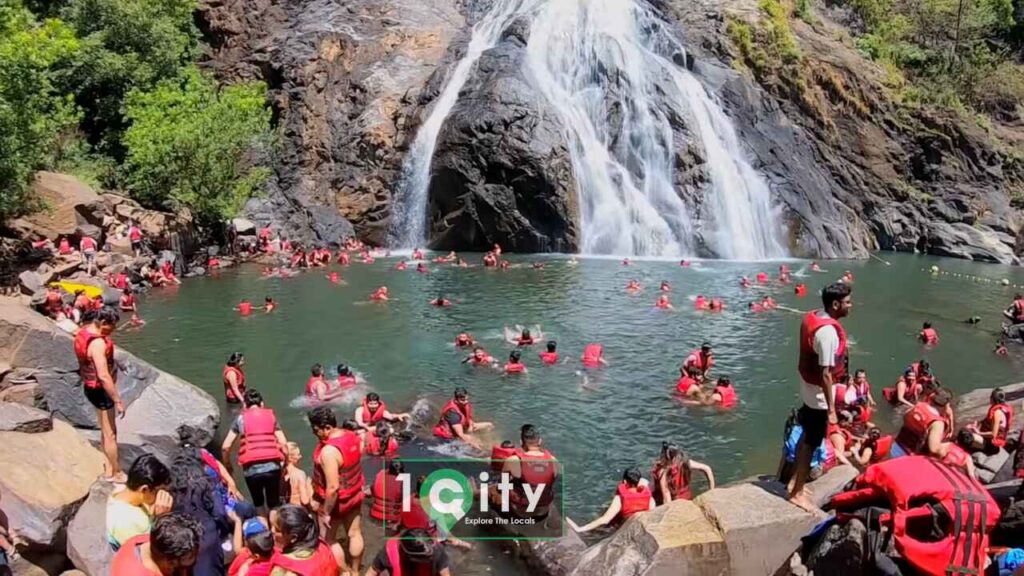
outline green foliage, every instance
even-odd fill
[[[33,171],[49,166],[60,151],[60,134],[73,128],[78,119],[78,112],[71,98],[55,87],[61,65],[76,55],[80,47],[72,31],[59,20],[49,19],[40,23],[15,0],[0,0],[0,219],[15,215],[32,207],[29,185]]]
[[[770,53],[774,52],[785,64],[792,64],[800,61],[801,55],[789,23],[789,8],[779,0],[760,0],[759,7],[768,17],[764,27],[767,43],[766,49]]]
[[[135,90],[127,96],[126,117],[132,123],[123,137],[127,152],[124,167],[124,179],[133,197],[146,204],[189,208],[207,222],[235,216],[245,200],[261,191],[269,172],[267,168],[245,161],[253,152],[271,146],[273,138],[269,128],[270,111],[265,102],[266,87],[261,83],[239,84],[219,89],[215,82],[205,77],[194,66],[184,69],[181,78],[162,82],[150,91]]]
[[[813,4],[812,0],[797,0],[794,9],[794,14],[804,22],[813,23],[814,19],[813,8]]]

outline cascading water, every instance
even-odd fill
[[[731,259],[763,259],[785,255],[780,228],[765,182],[746,160],[732,123],[692,74],[672,61],[686,51],[642,0],[496,0],[490,11],[475,27],[469,49],[452,74],[430,116],[418,134],[407,163],[401,203],[391,237],[406,248],[423,242],[430,165],[438,133],[479,56],[497,42],[503,29],[518,16],[529,13],[532,22],[527,49],[528,77],[560,117],[572,161],[580,203],[583,254],[674,256],[694,254],[698,232],[714,255]],[[707,182],[699,222],[677,192],[675,180],[677,150],[687,146],[701,146]],[[684,142],[683,125],[688,126],[694,142]]]

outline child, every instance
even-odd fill
[[[228,570],[228,576],[269,576],[272,568],[271,559],[274,553],[274,539],[271,532],[263,525],[260,530],[254,529],[245,536],[245,548],[241,549]]]
[[[301,460],[302,455],[299,447],[295,442],[288,442],[287,446],[288,450],[288,461],[285,473],[285,480],[287,481],[290,491],[289,503],[305,507],[309,507],[312,494],[312,485],[310,480],[305,472],[298,465]]]
[[[277,306],[275,301],[270,297],[266,295],[264,305],[264,309],[265,313],[269,313],[273,311]]]

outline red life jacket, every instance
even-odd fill
[[[724,303],[721,299],[717,298],[713,298],[711,301],[710,308],[713,311],[721,311],[724,307]]]
[[[418,496],[414,493],[408,511],[402,511],[400,515],[400,525],[404,530],[421,529],[432,531],[433,527],[431,519],[423,507]]]
[[[402,509],[402,484],[396,476],[387,474],[387,470],[380,470],[375,478],[372,491],[373,499],[370,514],[372,518],[390,523],[396,523],[400,520]]]
[[[227,375],[232,372],[236,373],[237,386],[240,394],[244,395],[246,389],[245,384],[245,377],[244,373],[240,367],[226,365],[222,371],[222,377],[225,390],[225,396],[228,402],[240,402],[242,398],[235,396],[228,380]]]
[[[362,403],[361,414],[364,423],[368,425],[374,425],[380,422],[384,421],[384,415],[386,411],[386,404],[382,401],[379,403],[379,407],[375,411],[371,412],[368,406],[368,401],[364,398]]]
[[[967,463],[971,458],[970,454],[958,445],[952,443],[946,455],[942,458],[942,462],[951,466],[960,468],[966,471],[968,465]]]
[[[322,376],[311,376],[307,381],[305,388],[305,393],[308,399],[313,400],[317,400],[316,390],[316,386],[319,382],[323,382],[328,389],[329,387],[324,380]]]
[[[357,385],[357,380],[355,376],[343,376],[339,375],[337,383],[339,388],[348,388]]]
[[[500,473],[503,469],[505,461],[506,460],[517,454],[517,448],[504,448],[499,445],[494,445],[490,456],[491,462],[491,469],[496,472]]]
[[[721,401],[720,406],[723,408],[733,408],[737,402],[737,395],[734,386],[716,386],[713,392],[718,393],[721,397]]]
[[[46,307],[54,315],[62,309],[63,305],[63,300],[61,294],[58,292],[51,291],[47,293],[46,300]]]
[[[134,226],[129,229],[129,238],[131,242],[139,242],[142,238],[142,234],[141,230],[137,227]]]
[[[314,463],[313,487],[316,498],[322,502],[326,499],[326,478],[322,468],[320,455],[324,447],[329,445],[338,450],[342,458],[339,474],[340,485],[338,491],[338,495],[336,511],[340,514],[360,505],[364,496],[362,491],[365,481],[360,461],[361,457],[361,441],[358,435],[353,432],[346,430],[339,436],[331,438],[318,444],[314,451],[313,459]]]
[[[73,306],[79,310],[86,311],[92,308],[92,302],[87,295],[83,293],[75,298]]]
[[[944,417],[928,403],[919,401],[904,417],[904,423],[896,437],[896,441],[907,453],[919,454],[926,450],[927,435],[929,427],[935,422],[940,421],[945,422]],[[948,432],[948,424],[946,427]]]
[[[376,456],[390,457],[396,455],[398,448],[398,442],[394,437],[389,436],[386,448],[382,449],[380,438],[374,434],[370,434],[367,439],[367,452],[369,455]]]
[[[756,277],[757,281],[758,282],[763,284],[768,282],[768,277],[767,273],[763,272],[759,272]]]
[[[760,313],[765,311],[765,309],[763,305],[758,303],[753,303],[750,307],[751,312],[756,313]]]
[[[804,284],[800,284],[795,287],[795,293],[798,297],[802,297],[806,295],[806,287]]]
[[[97,248],[97,242],[92,238],[84,235],[81,239],[79,248],[82,252],[91,251],[95,251]]]
[[[390,568],[388,572],[390,576],[435,576],[432,559],[417,563],[409,562],[403,567],[402,557],[400,551],[400,541],[397,539],[389,539],[385,546],[385,550]],[[406,570],[407,566],[410,570]]]
[[[821,328],[825,326],[833,326],[838,334],[839,344],[831,370],[833,382],[841,381],[847,371],[847,359],[846,355],[847,341],[846,334],[840,323],[826,314],[821,310],[809,312],[804,318],[800,330],[800,348],[798,364],[798,369],[802,379],[807,383],[820,386],[823,384],[819,359],[814,349],[814,334]]]
[[[105,355],[109,371],[116,381],[114,358],[114,344],[110,338],[94,333],[87,327],[83,327],[76,333],[73,344],[75,354],[79,364],[79,373],[85,388],[96,389],[101,387],[96,368],[94,363],[88,354],[88,347],[93,340],[99,338],[104,340],[105,348]]]
[[[652,497],[652,493],[648,485],[641,488],[631,488],[624,480],[618,485],[617,492],[621,502],[621,508],[618,516],[619,520],[624,521],[637,513],[650,510],[650,501]]]
[[[583,354],[582,362],[585,367],[597,367],[601,365],[600,359],[601,359],[603,352],[603,347],[601,344],[593,343],[585,346]]]
[[[555,365],[558,361],[559,357],[557,352],[550,352],[544,351],[539,353],[539,356],[544,364],[551,365]]]
[[[273,567],[271,560],[262,560],[254,559],[252,554],[247,548],[243,548],[236,556],[232,562],[228,570],[228,576],[237,576],[243,566],[251,560],[253,561],[248,565],[247,576],[269,576]]]
[[[1016,309],[1016,319],[1019,321],[1024,321],[1024,299],[1019,299],[1014,301],[1014,305]]]
[[[893,444],[893,436],[889,435],[885,435],[881,437],[871,445],[872,451],[872,455],[870,459],[870,463],[876,463],[884,460],[889,456],[892,444]]]
[[[686,395],[690,392],[688,391],[695,386],[700,388],[700,384],[697,380],[687,375],[682,377],[677,381],[676,390],[680,393]]]
[[[992,422],[994,421],[994,415],[997,410],[1003,412],[1004,418],[1004,424],[993,436],[991,442],[993,446],[1000,447],[1005,445],[1007,438],[1008,432],[1012,424],[1013,412],[1013,408],[1008,404],[1003,403],[990,406],[985,419],[981,424],[981,430],[986,432],[991,431]]]
[[[243,433],[241,439],[238,460],[240,465],[244,467],[261,462],[284,461],[284,456],[275,435],[277,428],[276,418],[272,409],[256,407],[242,409],[241,416]]]
[[[698,310],[702,310],[707,309],[708,305],[706,299],[703,297],[697,297],[694,302],[695,308]]]
[[[915,402],[918,400],[923,392],[923,385],[915,377],[911,381],[904,377],[907,387],[905,393],[905,397],[908,401]],[[898,396],[898,389],[895,387],[885,387],[882,392],[885,399],[893,404],[899,403]]]
[[[537,508],[547,507],[553,501],[554,493],[553,486],[557,478],[557,461],[549,451],[543,449],[541,455],[530,455],[520,448],[515,448],[515,455],[519,457],[521,474],[519,481],[515,483],[512,495],[512,501],[514,505],[525,507],[528,501],[523,485],[528,483],[535,494],[543,484],[538,501]]]
[[[66,255],[71,253],[71,249],[69,241],[65,238],[61,238],[58,249],[60,255]]]
[[[680,462],[667,467],[667,468],[656,462],[651,472],[654,482],[659,483],[662,476],[667,473],[667,478],[669,490],[673,500],[692,500],[693,496],[690,484],[688,471],[683,470],[683,466]],[[654,496],[658,504],[663,504],[661,492],[656,490]]]
[[[128,280],[127,276],[122,272],[114,277],[113,286],[114,287],[120,290],[125,290],[128,284]]]
[[[321,541],[313,555],[305,559],[299,559],[291,558],[276,550],[270,562],[271,568],[278,567],[300,576],[338,576],[339,570],[336,559],[328,546]]]
[[[111,565],[111,574],[118,576],[162,576],[159,572],[155,572],[150,570],[143,564],[139,554],[138,548],[150,540],[150,535],[147,533],[133,537],[123,544],[114,556]]]
[[[134,308],[135,302],[135,297],[131,294],[124,294],[121,298],[119,304],[120,308],[124,310],[130,310]]]
[[[692,366],[695,367],[702,372],[705,372],[715,365],[713,355],[705,356],[700,349],[691,352],[684,363],[684,367]]]
[[[511,374],[523,373],[526,369],[525,364],[518,362],[514,363],[509,361],[504,367],[504,372]]]
[[[924,343],[929,345],[933,345],[938,343],[938,336],[936,330],[933,328],[925,328],[920,331],[920,336]]]
[[[1000,518],[999,507],[985,488],[960,470],[924,456],[908,456],[889,460],[871,466],[855,480],[854,489],[835,496],[830,503],[839,512],[854,511],[887,499],[891,513],[882,516],[881,521],[892,533],[897,552],[919,573],[958,576],[981,573],[984,569],[989,542],[988,535]],[[932,503],[937,503],[948,515],[948,523],[935,523],[946,533],[939,540],[921,541],[908,532],[908,526],[917,525],[930,516]]]
[[[241,315],[250,315],[252,311],[252,306],[250,302],[241,302],[238,307],[238,310]]]
[[[661,309],[665,309],[669,308],[670,304],[668,300],[659,298],[656,302],[655,306]]]
[[[440,420],[433,430],[435,436],[445,439],[453,439],[455,436],[452,426],[447,420],[445,416],[450,411],[455,410],[459,412],[463,419],[461,423],[465,431],[468,431],[472,423],[472,407],[471,403],[466,403],[464,408],[451,399],[442,407]]]

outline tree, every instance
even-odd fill
[[[136,90],[127,95],[126,116],[131,123],[125,134],[126,158],[123,168],[124,179],[132,195],[143,203],[168,207],[183,206],[192,210],[207,224],[235,216],[245,200],[261,191],[270,170],[252,163],[254,152],[265,150],[274,143],[269,121],[272,114],[266,104],[266,86],[261,83],[237,84],[218,89],[215,82],[201,74],[194,66],[189,66],[178,79],[162,81],[151,91]]]
[[[59,20],[49,19],[40,23],[15,0],[0,0],[0,219],[16,215],[32,207],[29,185],[33,171],[47,166],[58,151],[58,135],[64,130],[72,128],[78,120],[78,111],[69,95],[64,94],[53,85],[60,66],[76,54],[79,44],[72,31]]]

